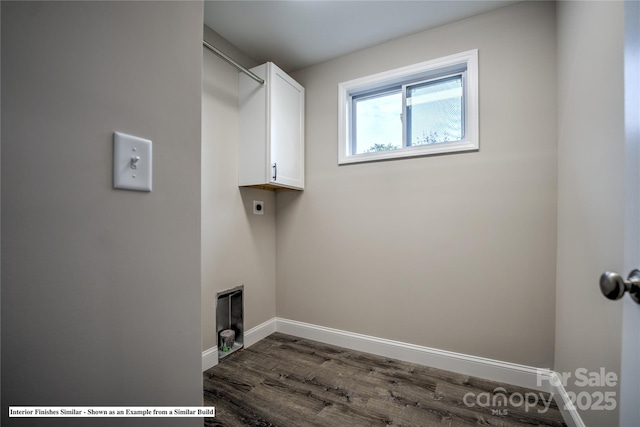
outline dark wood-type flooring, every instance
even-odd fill
[[[276,333],[246,349],[232,354],[204,373],[204,405],[216,407],[216,418],[205,418],[205,426],[340,426],[475,426],[480,425],[503,426],[566,426],[554,401],[545,413],[543,403],[527,409],[516,394],[533,393],[540,397],[540,392],[381,357],[282,334]],[[497,387],[502,387],[510,398],[495,401],[497,406],[477,405],[470,407],[464,403],[465,393],[475,393],[466,399],[467,403],[488,402],[487,396],[504,393]],[[503,406],[503,400],[511,400],[515,405]],[[532,405],[535,399],[530,395]]]

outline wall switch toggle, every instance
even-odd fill
[[[131,168],[133,169],[137,169],[138,166],[137,165],[140,160],[140,157],[138,156],[136,156],[131,158]]]
[[[150,192],[152,189],[152,141],[118,132],[114,132],[114,139],[113,184],[114,188]]]

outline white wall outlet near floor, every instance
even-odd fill
[[[114,188],[150,192],[152,189],[152,141],[118,132],[114,132],[114,139],[113,184]]]
[[[258,215],[263,215],[264,213],[264,202],[262,201],[258,201],[254,200],[253,203],[253,214]]]

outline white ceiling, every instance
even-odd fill
[[[433,0],[359,1],[314,0],[276,1],[210,0],[205,2],[205,23],[224,38],[258,62],[272,61],[289,72],[396,38],[469,17],[517,2],[508,0],[438,1]]]

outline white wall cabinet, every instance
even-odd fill
[[[304,88],[273,63],[267,62],[250,70],[266,81],[263,86],[244,74],[240,74],[239,91],[239,132],[238,171],[239,185],[270,189],[304,189]]]

